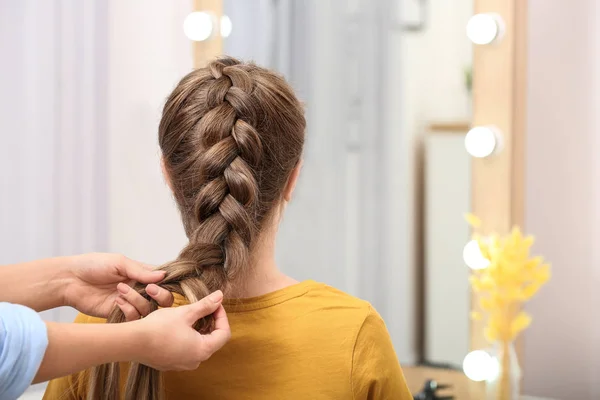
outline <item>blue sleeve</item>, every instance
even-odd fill
[[[26,390],[33,380],[39,368],[48,344],[48,340],[46,326],[38,313],[31,309],[20,305],[0,302],[0,400],[15,400]]]

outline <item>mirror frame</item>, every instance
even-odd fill
[[[495,13],[501,16],[505,25],[504,35],[498,42],[487,45],[475,45],[473,53],[473,126],[484,125],[494,125],[502,131],[503,148],[499,153],[486,158],[473,158],[472,169],[472,212],[482,219],[481,233],[497,232],[501,234],[509,232],[514,225],[522,225],[524,221],[524,179],[526,116],[527,54],[527,0],[474,0],[474,13]],[[483,323],[479,321],[471,321],[471,350],[489,347],[483,335]],[[478,300],[476,295],[472,294],[472,311],[478,311]],[[522,346],[517,346],[519,354]]]
[[[204,66],[211,60],[223,54],[223,39],[219,32],[213,32],[213,36],[204,41],[198,42],[193,42],[193,52],[194,68],[200,68]],[[218,22],[223,14],[223,0],[194,0],[193,11],[204,11],[212,13],[216,18],[217,22],[215,26],[217,30],[221,26]]]

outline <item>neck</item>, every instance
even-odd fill
[[[230,298],[246,298],[260,296],[292,285],[298,282],[282,273],[277,266],[275,259],[275,240],[274,235],[269,235],[270,237],[259,241],[251,253],[251,261],[247,273],[243,274],[238,278],[230,283],[229,289],[225,291],[225,297]]]

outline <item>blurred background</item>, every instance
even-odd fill
[[[463,247],[471,236],[462,214],[470,210],[473,196],[472,157],[465,149],[465,137],[472,124],[473,43],[465,36],[465,26],[477,9],[477,0],[227,0],[203,2],[219,8],[223,16],[203,40],[220,51],[279,71],[291,82],[307,109],[308,128],[304,169],[296,195],[283,221],[278,246],[279,267],[295,278],[320,280],[371,302],[384,317],[412,390],[424,382],[412,380],[411,366],[424,365],[452,370],[459,368],[471,348],[469,271],[463,260]],[[203,28],[192,21],[184,33],[184,22],[191,12],[202,10],[203,1],[118,0],[0,0],[0,265],[50,256],[96,251],[116,252],[157,265],[174,258],[186,241],[175,205],[160,173],[157,128],[163,102],[178,80],[205,56],[188,36],[203,36]],[[527,21],[526,130],[524,153],[524,230],[537,236],[535,250],[552,263],[554,277],[528,307],[535,318],[522,343],[523,386],[525,393],[559,399],[600,399],[600,323],[593,313],[599,304],[600,259],[594,239],[600,238],[600,166],[595,153],[600,146],[597,126],[600,10],[596,1],[529,0]],[[74,310],[62,309],[45,312],[47,320],[71,321]]]

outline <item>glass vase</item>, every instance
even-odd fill
[[[494,345],[491,356],[492,355],[494,370],[490,377],[486,382],[486,400],[519,400],[520,396],[520,385],[522,374],[514,346],[514,342],[499,342]]]

